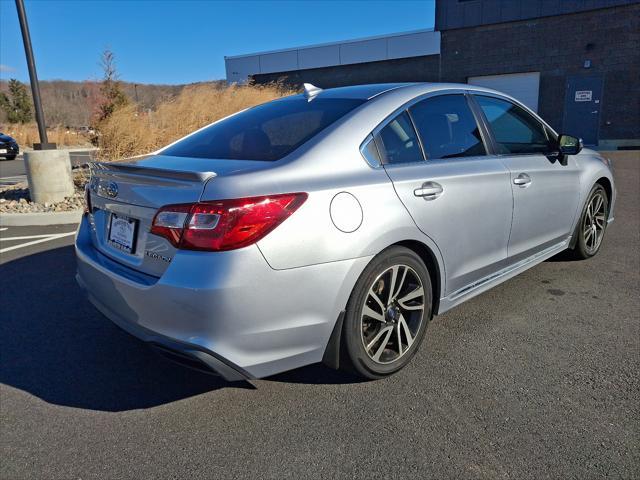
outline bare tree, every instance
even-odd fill
[[[97,120],[100,121],[104,120],[112,115],[114,111],[128,104],[129,100],[123,90],[116,67],[115,54],[108,48],[103,51],[100,62],[103,72],[103,80],[100,89],[103,98],[99,104],[97,114]]]

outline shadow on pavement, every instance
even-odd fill
[[[573,257],[573,252],[569,250],[565,250],[561,252],[546,260],[546,262],[550,262],[554,263],[559,262],[563,263],[566,262],[571,262],[582,261],[574,256]]]
[[[315,364],[267,377],[265,380],[276,382],[300,384],[330,385],[335,384],[352,384],[366,382],[367,380],[342,370],[334,370],[321,364]]]
[[[0,266],[0,290],[2,314],[0,318],[0,383],[23,390],[53,404],[96,410],[117,411],[153,407],[224,387],[244,385],[230,384],[219,378],[196,372],[174,364],[154,352],[141,342],[123,332],[96,311],[85,298],[75,281],[76,264],[72,247],[68,246],[24,257]]]

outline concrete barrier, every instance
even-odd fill
[[[36,150],[24,153],[24,159],[31,200],[37,203],[53,203],[61,201],[66,197],[71,196],[74,192],[74,187],[71,169],[69,154],[68,150]]]

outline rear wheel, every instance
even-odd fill
[[[606,230],[608,213],[608,198],[605,190],[600,184],[596,184],[591,191],[576,229],[577,238],[573,251],[573,256],[578,259],[586,259],[596,255],[600,248]]]
[[[356,284],[347,306],[344,329],[344,345],[353,369],[361,376],[371,379],[381,378],[394,373],[404,367],[415,353],[423,338],[428,322],[431,317],[432,295],[430,278],[426,267],[418,255],[405,247],[392,247],[378,255],[367,267]]]

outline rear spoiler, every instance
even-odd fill
[[[103,173],[107,175],[120,173],[129,175],[150,176],[170,179],[174,180],[193,181],[198,181],[203,183],[216,176],[216,172],[200,172],[166,169],[135,165],[123,163],[99,162],[93,162],[88,164],[92,174],[99,173]]]

